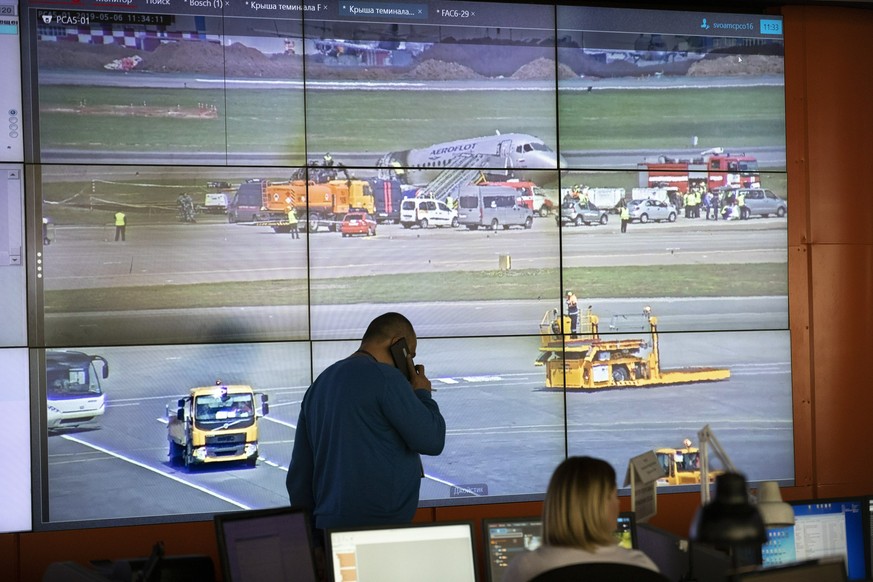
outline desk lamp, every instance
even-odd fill
[[[762,519],[766,527],[777,527],[794,525],[795,521],[793,508],[787,503],[782,500],[779,488],[778,483],[774,481],[762,482],[757,493],[757,506]]]
[[[691,535],[693,540],[719,546],[731,548],[744,545],[760,545],[767,541],[764,522],[757,508],[749,502],[745,478],[741,473],[729,472],[718,476],[716,480],[716,494],[713,500],[699,509],[692,524]]]
[[[690,534],[692,541],[706,543],[726,551],[731,557],[735,571],[741,566],[761,563],[761,547],[767,540],[764,522],[756,506],[750,503],[745,476],[737,471],[711,431],[707,424],[698,434],[700,442],[701,482],[702,505],[698,510],[692,523]],[[715,481],[716,491],[715,498],[710,501],[709,469],[708,446],[711,446],[726,468],[726,472],[717,476]]]

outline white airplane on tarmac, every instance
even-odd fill
[[[557,169],[563,171],[566,167],[566,161],[540,139],[532,135],[516,133],[502,134],[496,131],[495,135],[459,140],[435,144],[425,148],[391,152],[380,158],[377,166],[386,173],[394,173],[409,184],[427,184],[443,171],[461,167],[480,168],[488,173],[499,174],[539,184],[554,181]]]

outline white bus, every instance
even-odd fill
[[[109,370],[108,362],[101,356],[86,354],[82,352],[67,350],[47,350],[46,358],[47,428],[51,430],[66,428],[74,428],[93,421],[103,415],[105,410],[105,396],[99,380],[108,378]]]

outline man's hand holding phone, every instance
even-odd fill
[[[423,365],[413,365],[411,356],[409,359],[409,363],[414,371],[414,373],[410,381],[414,390],[423,389],[431,392],[433,391],[431,381],[425,376],[425,369]]]
[[[405,338],[401,338],[389,346],[390,351],[396,367],[405,375],[412,385],[413,389],[423,389],[428,391],[432,391],[431,381],[425,376],[424,365],[415,365]]]

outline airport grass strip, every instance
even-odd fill
[[[483,81],[484,91],[348,91],[321,91],[306,103],[306,130],[308,146],[314,151],[386,152],[482,135],[515,132],[535,134],[555,149],[556,120],[560,123],[561,149],[665,149],[688,146],[694,134],[702,138],[701,150],[715,145],[735,150],[755,146],[784,145],[784,86],[664,88],[559,92],[559,106],[556,112],[554,91],[504,91],[513,84]],[[239,153],[264,152],[286,155],[289,162],[304,161],[302,90],[238,90],[46,85],[40,88],[42,147],[49,148],[142,152],[167,151]],[[134,104],[168,108],[195,107],[200,103],[217,106],[217,118],[188,120],[134,116],[89,116],[86,122],[73,103],[99,107]],[[338,119],[347,131],[337,131]]]
[[[129,287],[120,287],[49,291],[45,293],[45,312],[50,313],[256,306],[305,305],[309,300],[314,305],[334,305],[370,303],[536,300],[546,297],[558,298],[560,272],[556,269],[531,269],[525,270],[423,273],[317,279],[311,280],[311,291],[304,280],[277,280]],[[572,268],[563,269],[564,285],[581,297],[627,298],[632,297],[659,298],[773,296],[788,295],[787,268],[785,263]]]

